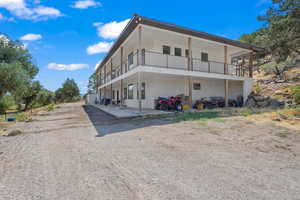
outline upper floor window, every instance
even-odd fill
[[[210,61],[208,59],[208,53],[206,53],[202,52],[201,55],[201,61],[206,62]]]
[[[175,56],[182,56],[182,49],[180,48],[176,48],[175,46]]]
[[[171,54],[171,50],[170,46],[163,45],[163,54],[171,55],[169,54]]]
[[[131,69],[132,68],[134,63],[133,58],[133,52],[131,52],[128,56],[128,68]]]

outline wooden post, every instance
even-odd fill
[[[252,79],[253,75],[253,52],[250,53],[249,64],[249,77],[251,77]]]
[[[228,100],[229,86],[229,81],[227,80],[225,80],[225,107],[228,107]]]
[[[228,53],[228,47],[226,46],[224,46],[224,74],[228,74],[228,59],[227,61]]]
[[[139,111],[142,112],[142,106],[141,91],[141,72],[138,72],[138,95],[139,93],[138,97],[139,107]],[[141,52],[142,46],[142,26],[139,26],[138,33],[138,45],[139,49],[138,52]],[[142,53],[138,54],[139,62],[140,63],[142,63],[142,58],[141,54]]]

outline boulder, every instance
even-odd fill
[[[270,99],[269,102],[269,106],[272,108],[283,108],[285,104],[284,102],[279,101],[275,99]]]
[[[248,99],[245,104],[245,106],[250,107],[256,107],[256,101],[252,98],[248,98]]]

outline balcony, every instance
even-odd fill
[[[231,75],[229,76],[249,77],[249,67],[242,63],[225,64],[224,62],[210,61],[210,60],[206,62],[201,60],[200,58],[192,58],[191,66],[191,70],[188,69],[188,65],[189,59],[188,57],[164,54],[147,50],[142,50],[142,52],[135,51],[131,58],[129,63],[128,59],[122,61],[122,65],[111,66],[111,76],[108,74],[101,79],[101,83],[104,84],[116,78],[123,74],[131,70],[140,65],[152,67],[156,67],[160,68],[181,70],[186,71],[191,71],[209,73]],[[142,58],[141,64],[139,64],[139,59],[138,59],[141,54]],[[227,64],[227,73],[225,70]]]

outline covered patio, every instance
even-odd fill
[[[107,105],[91,104],[95,107],[99,109],[108,114],[120,119],[125,118],[131,118],[145,116],[157,115],[170,114],[176,114],[173,112],[167,112],[158,110],[150,109],[143,109],[141,113],[138,108],[133,108],[121,107],[117,105]]]

